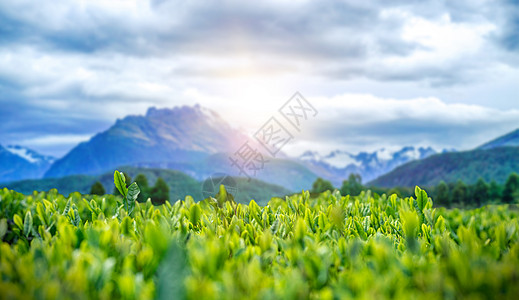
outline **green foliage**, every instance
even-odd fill
[[[169,200],[169,188],[166,182],[160,177],[159,177],[151,190],[151,198],[154,204],[163,204],[167,201]]]
[[[53,190],[46,193],[34,193],[27,196],[5,189],[0,190],[0,289],[2,298],[89,299],[162,299],[176,297],[183,299],[423,299],[515,299],[519,292],[519,210],[513,205],[493,205],[472,210],[436,208],[424,190],[415,188],[413,197],[381,196],[364,190],[357,196],[343,195],[338,191],[322,193],[313,199],[307,191],[284,199],[274,198],[266,206],[258,206],[254,200],[247,205],[225,201],[220,205],[205,201],[195,203],[191,197],[159,206],[136,202],[132,215],[120,204],[122,196],[70,194],[67,198]],[[133,198],[133,193],[118,176],[121,193]],[[220,191],[219,197],[229,199],[228,192]]]
[[[137,198],[140,192],[138,185],[134,182],[127,187],[126,178],[130,178],[123,175],[125,174],[116,170],[114,173],[114,183],[116,188],[123,197],[123,204],[125,208],[129,215],[131,215],[134,209]]]
[[[468,195],[469,197],[468,189],[466,184],[460,180],[458,180],[452,191],[452,202],[459,203],[465,203],[469,199]]]
[[[137,200],[139,202],[146,202],[148,198],[150,198],[151,197],[150,192],[151,192],[147,178],[144,174],[140,173],[135,177],[135,181],[139,187],[141,191]]]
[[[502,189],[500,185],[494,180],[492,180],[489,187],[489,200],[492,201],[500,200],[502,197]]]
[[[325,191],[331,190],[335,189],[334,188],[331,182],[327,180],[325,180],[319,177],[315,181],[312,185],[312,189],[311,192],[314,193],[321,193]]]
[[[118,188],[118,184],[123,184],[121,182],[124,182],[126,184],[125,187],[128,187],[129,185],[132,181],[131,177],[126,173],[120,172],[123,176],[122,181],[120,182],[119,183],[115,182],[115,177],[114,180],[115,186],[113,192],[114,195],[122,195],[121,192],[122,191]]]
[[[106,191],[104,187],[101,182],[97,181],[92,185],[90,192],[90,194],[95,195],[102,195],[106,194]]]
[[[477,206],[480,206],[483,202],[488,200],[489,198],[489,185],[482,179],[484,178],[479,178],[476,184],[475,185],[472,197],[473,201],[475,202]]]
[[[126,166],[118,170],[134,178],[141,190],[138,199],[139,202],[144,202],[151,197],[151,187],[143,188],[139,179],[139,174],[143,175],[147,180],[149,184],[156,182],[158,177],[162,177],[169,187],[169,200],[174,201],[185,198],[188,194],[198,201],[206,197],[202,194],[201,187],[202,183],[187,175],[179,171],[162,169],[131,167]],[[76,191],[85,194],[89,194],[92,186],[96,181],[100,181],[105,187],[113,186],[113,172],[109,172],[98,176],[74,175],[61,178],[48,178],[36,180],[26,180],[5,184],[7,188],[15,190],[24,194],[32,194],[33,190],[40,191],[46,191],[55,188],[61,193],[67,195]],[[237,184],[237,189],[240,192],[235,195],[235,201],[246,204],[252,199],[265,206],[272,197],[283,197],[294,192],[282,186],[268,183],[255,179],[248,180],[247,178],[234,178]],[[115,186],[113,195],[120,195]],[[126,179],[127,184],[132,182]]]
[[[224,185],[220,185],[219,187],[219,191],[216,195],[215,198],[219,207],[224,207],[225,203],[228,202],[234,204],[235,204],[234,197],[232,194],[227,192]]]
[[[519,198],[519,175],[516,173],[512,173],[509,177],[505,185],[503,192],[503,202],[505,203],[509,203],[516,202]]]
[[[449,190],[449,186],[443,181],[441,181],[438,185],[435,190],[436,194],[435,201],[440,204],[445,205],[449,205],[451,199]]]
[[[344,180],[340,189],[342,195],[350,195],[354,196],[359,195],[362,190],[363,189],[361,176],[357,174],[350,174],[348,178],[348,180]]]

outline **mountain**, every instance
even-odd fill
[[[368,184],[379,187],[393,187],[397,186],[408,187],[413,187],[417,185],[423,187],[428,187],[436,185],[441,181],[450,182],[455,182],[459,179],[468,184],[476,182],[480,176],[488,182],[495,180],[500,183],[504,183],[508,177],[513,172],[519,172],[519,147],[497,147],[499,148],[482,149],[478,149],[470,151],[437,154],[424,159],[410,162],[399,167],[387,174],[383,175]]]
[[[130,116],[118,121],[106,131],[98,134],[88,141],[80,144],[63,157],[55,162],[45,175],[46,178],[53,178],[76,174],[95,175],[110,171],[119,166],[132,166],[178,170],[187,174],[200,181],[217,172],[235,176],[244,176],[235,165],[233,167],[229,158],[249,139],[239,131],[234,129],[214,111],[196,105],[192,107],[186,106],[169,109],[150,108],[145,116]],[[293,192],[309,189],[317,176],[299,163],[288,159],[282,154],[277,158],[268,158],[263,169],[259,170],[253,178],[274,184],[280,184]]]
[[[519,147],[519,129],[502,136],[495,139],[477,148],[480,149],[490,149],[500,147],[510,146],[515,147]]]
[[[401,165],[413,160],[422,159],[436,153],[436,151],[430,147],[426,148],[422,147],[417,148],[411,146],[395,151],[391,151],[385,148],[372,152],[361,152],[357,154],[352,154],[345,151],[337,150],[323,156],[316,152],[308,151],[299,156],[298,160],[304,164],[311,170],[322,177],[331,180],[336,186],[340,186],[342,180],[347,178],[349,174],[354,173],[360,174],[364,182],[372,180],[383,174],[388,172]]]
[[[318,176],[313,172],[303,165],[293,160],[281,158],[273,158],[269,157],[262,170],[257,171],[256,176],[250,176],[256,179],[270,183],[280,185],[293,192],[299,192],[304,189],[307,190],[311,188],[312,184]],[[202,180],[217,172],[236,177],[243,176],[235,166],[232,166],[228,155],[223,153],[219,153],[208,156],[201,160],[188,162],[139,163],[135,165],[142,167],[169,169],[179,170],[199,180]]]
[[[0,182],[5,182],[17,180],[36,178],[41,178],[55,160],[53,157],[42,155],[33,150],[20,146],[8,146],[4,147],[0,144]]]
[[[96,181],[100,181],[104,186],[107,193],[111,193],[114,189],[113,178],[113,172],[108,172],[101,175],[94,176],[90,175],[71,175],[59,178],[49,178],[11,182],[0,186],[9,188],[25,194],[31,194],[34,190],[39,191],[46,191],[55,188],[61,193],[65,195],[77,191],[83,194],[89,193],[91,187]],[[163,178],[170,188],[170,200],[173,202],[179,199],[183,199],[188,195],[192,196],[196,201],[202,200],[205,196],[202,192],[202,186],[203,182],[198,181],[190,176],[179,171],[171,170],[130,167],[122,167],[117,169],[127,174],[134,179],[139,173],[146,176],[151,187],[159,177]],[[267,183],[254,179],[248,182],[246,178],[233,178],[236,184],[235,201],[242,203],[248,203],[252,198],[261,205],[265,204],[273,197],[282,197],[291,193],[290,191],[280,186]]]
[[[122,165],[132,165],[139,163],[187,162],[200,160],[212,154],[223,152],[234,152],[247,139],[242,133],[234,129],[214,111],[195,105],[178,107],[171,109],[162,109],[150,108],[144,116],[129,116],[117,121],[111,128],[78,145],[62,158],[56,161],[45,174],[47,178],[78,174],[94,175],[110,170]]]

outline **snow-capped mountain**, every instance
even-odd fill
[[[362,152],[355,154],[340,150],[333,151],[325,156],[313,151],[307,151],[297,158],[318,175],[330,180],[336,185],[340,185],[342,180],[347,178],[349,174],[354,173],[360,174],[365,183],[381,175],[386,173],[403,164],[413,160],[422,159],[437,153],[431,146],[426,148],[409,146],[395,151],[383,148],[373,152]],[[442,152],[448,151],[444,149]]]
[[[55,158],[51,156],[47,156],[43,155],[40,154],[35,151],[25,147],[17,145],[9,145],[5,147],[5,151],[6,150],[22,158],[31,163],[39,164],[43,164],[47,163],[51,164],[54,162]]]
[[[41,178],[46,171],[48,170],[55,159],[54,157],[42,155],[33,150],[21,146],[13,145],[6,146],[4,147],[0,145],[0,182],[5,182],[17,180],[28,179]]]

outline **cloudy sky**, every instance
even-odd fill
[[[286,151],[296,154],[308,149],[324,152],[338,148],[352,152],[407,145],[419,145],[445,148],[470,149],[494,137],[519,127],[519,5],[517,1],[302,1],[268,1],[254,4],[250,1],[64,1],[20,1],[0,1],[0,144],[21,144],[48,154],[60,156],[76,144],[109,127],[117,119],[129,114],[143,114],[149,106],[168,107],[197,103],[216,110],[232,124],[252,133],[259,127],[296,91],[300,91],[319,111],[318,116],[308,122]]]

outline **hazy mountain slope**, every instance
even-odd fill
[[[514,131],[497,138],[477,148],[480,149],[489,149],[499,147],[512,146],[519,147],[519,129],[518,129]]]
[[[317,175],[300,163],[287,159],[268,158],[269,162],[265,163],[264,168],[257,172],[256,176],[251,176],[252,178],[282,186],[288,190],[294,192],[310,189],[317,176]],[[144,167],[155,167],[179,170],[199,180],[205,179],[215,173],[223,173],[233,176],[244,177],[235,166],[232,166],[228,154],[218,153],[209,156],[199,161],[194,162],[176,163],[143,163],[138,165]]]
[[[83,142],[73,149],[64,157],[56,161],[45,175],[45,177],[59,177],[72,174],[98,174],[121,165],[131,165],[141,162],[184,162],[200,160],[213,153],[234,151],[246,138],[238,131],[233,129],[215,112],[196,105],[192,107],[185,106],[168,109],[160,109],[150,108],[145,116],[130,116],[118,121],[106,131],[98,134],[87,142]]]
[[[54,158],[49,156],[45,156],[38,153],[37,152],[27,148],[19,146],[6,146],[4,147],[0,145],[0,182],[5,182],[17,180],[37,178],[41,178],[43,175],[49,168],[54,160]]]
[[[403,165],[388,173],[370,182],[370,185],[382,187],[390,187],[399,186],[412,187],[416,185],[424,187],[436,185],[441,181],[450,182],[454,182],[460,179],[466,183],[475,183],[480,176],[487,181],[495,180],[501,183],[505,182],[511,172],[519,172],[519,147],[500,147],[485,150],[479,149],[471,151],[437,154],[422,160],[413,161]]]

